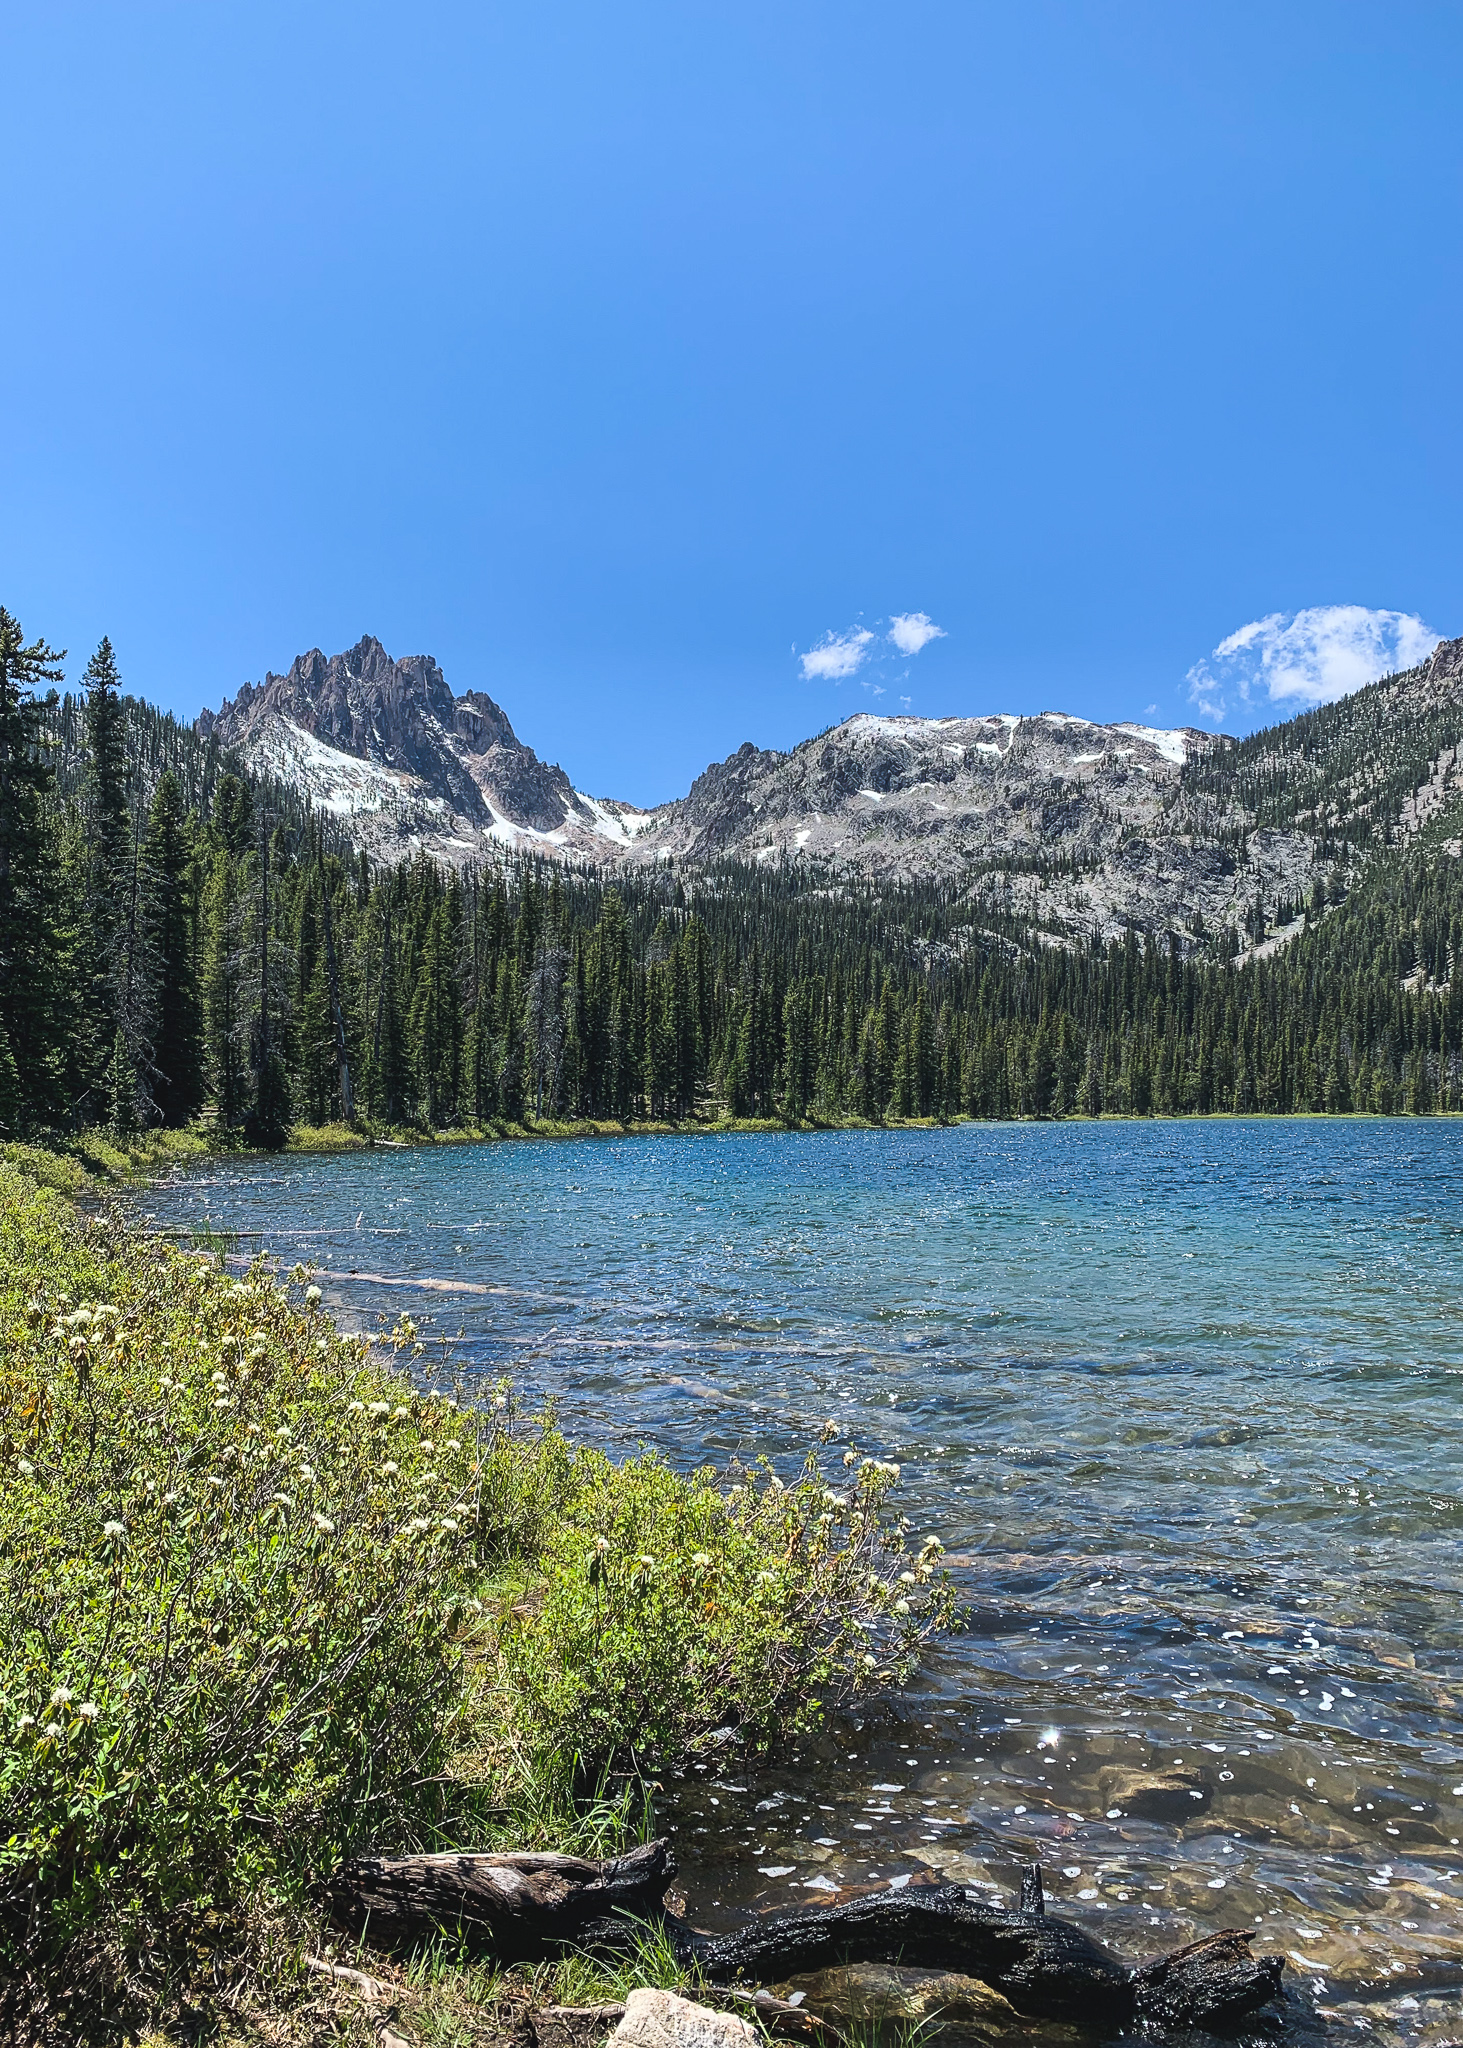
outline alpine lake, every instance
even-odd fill
[[[309,1264],[343,1327],[372,1331],[406,1311],[470,1378],[511,1380],[529,1404],[551,1396],[568,1434],[620,1454],[648,1444],[683,1466],[768,1455],[789,1476],[830,1418],[844,1446],[901,1464],[900,1511],[944,1542],[966,1609],[964,1630],[936,1645],[905,1695],[834,1721],[821,1740],[762,1767],[729,1742],[657,1799],[699,1925],[732,1926],[746,1911],[939,1873],[997,1898],[1012,1894],[1024,1863],[1041,1862],[1049,1904],[1135,1960],[1221,1927],[1253,1927],[1257,1949],[1279,1951],[1322,2032],[1440,2044],[1463,2039],[1463,1490],[1463,1121],[1340,1119],[964,1126],[937,1130],[507,1142],[214,1162],[146,1190],[150,1228],[229,1234],[235,1253]]]

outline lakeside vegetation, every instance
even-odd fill
[[[214,742],[125,697],[106,641],[87,665],[84,697],[56,696],[61,658],[0,611],[0,1135],[181,1128],[202,1117],[218,1143],[279,1147],[295,1125],[493,1131],[1149,1114],[1430,1112],[1463,1108],[1463,870],[1441,817],[1403,848],[1337,842],[1331,878],[1305,902],[1257,903],[1245,939],[1292,933],[1280,950],[1239,955],[1240,932],[1138,934],[1100,945],[1058,944],[950,884],[859,885],[803,863],[593,873],[526,858],[447,874],[427,859],[376,870],[294,793],[234,772]]]
[[[475,1404],[437,1376],[405,1320],[384,1349],[338,1334],[301,1268],[283,1280],[259,1263],[233,1279],[212,1260],[130,1234],[76,1161],[12,1147],[0,1169],[0,1687],[0,1977],[32,1990],[77,1983],[120,2031],[196,1992],[200,1973],[227,1987],[257,1970],[262,1944],[321,1941],[320,1885],[342,1857],[369,1846],[616,1845],[644,1820],[651,1773],[685,1766],[714,1732],[734,1727],[743,1753],[811,1732],[835,1703],[898,1680],[950,1606],[934,1538],[913,1546],[887,1505],[896,1470],[842,1445],[813,1447],[803,1472],[675,1473],[653,1454],[614,1463],[518,1410],[506,1384]]]

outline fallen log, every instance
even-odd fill
[[[1017,2010],[1031,2017],[1069,2019],[1077,2015],[1121,2027],[1133,2016],[1131,1971],[1072,1922],[993,1906],[952,1884],[881,1892],[834,1904],[765,1916],[728,1935],[686,1939],[687,1954],[713,1983],[741,1979],[775,1981],[844,1963],[881,1962],[949,1971],[975,1977],[999,1990]]]
[[[409,1946],[447,1934],[492,1952],[503,1962],[539,1961],[567,1949],[624,1940],[630,1919],[658,1918],[676,1866],[667,1841],[661,1838],[602,1862],[546,1852],[497,1853],[457,1852],[357,1859],[341,1868],[326,1891],[336,1922],[381,1947]]]
[[[1125,1964],[1076,1925],[1045,1913],[1039,1868],[1032,1865],[1023,1878],[1021,1908],[996,1907],[957,1885],[920,1886],[762,1918],[726,1936],[682,1936],[689,1955],[711,1980],[783,1978],[849,1962],[891,1962],[950,1971],[977,1978],[999,1991],[1023,2016],[1125,2027],[1135,2025],[1220,2032],[1232,2029],[1273,2000],[1281,1990],[1282,1958],[1251,1956],[1248,1930],[1227,1930],[1137,1968]]]
[[[706,1935],[668,1912],[663,1901],[677,1868],[667,1840],[657,1840],[603,1863],[553,1854],[456,1853],[359,1859],[341,1869],[327,1894],[337,1920],[378,1945],[416,1944],[447,1933],[508,1963],[541,1960],[565,1950],[625,1945],[640,1921],[653,1920],[663,1928],[680,1958],[714,1984],[765,1983],[847,1962],[882,1962],[954,1972],[984,1980],[1025,2016],[1115,2027],[1231,2029],[1278,1996],[1282,1959],[1250,1955],[1248,1931],[1228,1930],[1136,1968],[1125,1963],[1074,1923],[1046,1912],[1038,1866],[1027,1869],[1016,1909],[996,1905],[958,1885],[934,1883],[761,1916],[729,1934]]]

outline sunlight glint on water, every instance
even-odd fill
[[[253,1232],[274,1254],[323,1267],[328,1300],[361,1328],[407,1309],[479,1371],[555,1397],[570,1431],[622,1448],[646,1440],[688,1463],[765,1449],[793,1459],[827,1416],[864,1450],[901,1461],[907,1514],[945,1540],[975,1613],[891,1726],[838,1730],[816,1775],[713,1772],[676,1788],[671,1809],[691,1894],[714,1921],[747,1904],[940,1867],[972,1884],[1009,1884],[1019,1859],[1040,1856],[1055,1900],[1074,1900],[1119,1948],[1150,1951],[1213,1925],[1255,1925],[1334,2000],[1421,1959],[1463,1958],[1463,1747],[1458,1723],[1460,1534],[1457,1413],[1463,1370],[1463,1126],[1448,1122],[964,1127],[936,1132],[507,1144],[223,1164],[149,1194],[161,1222]],[[1137,1782],[1163,1770],[1175,1780],[1163,1797]]]

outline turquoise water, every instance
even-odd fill
[[[1216,1925],[1255,1925],[1342,2014],[1438,2017],[1425,1959],[1458,1983],[1463,1855],[1458,1407],[1463,1391],[1463,1124],[1361,1121],[957,1127],[946,1131],[504,1144],[220,1164],[149,1192],[165,1228],[211,1225],[318,1268],[329,1301],[360,1328],[406,1309],[475,1371],[554,1396],[571,1431],[623,1448],[645,1440],[690,1463],[763,1449],[793,1461],[829,1416],[865,1451],[900,1461],[905,1513],[945,1541],[973,1613],[894,1716],[841,1725],[816,1763],[758,1775],[735,1763],[666,1789],[689,1894],[710,1921],[778,1899],[942,1869],[972,1884],[1006,1885],[1023,1857],[1041,1857],[1051,1893],[1135,1954]],[[1135,1777],[1175,1772],[1179,1810],[1145,1818]]]

